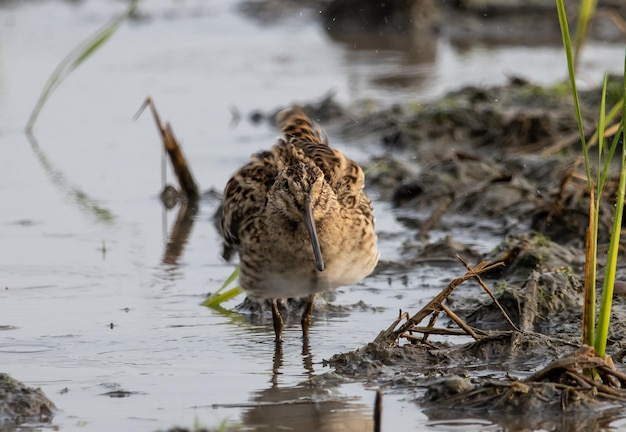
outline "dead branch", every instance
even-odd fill
[[[493,301],[498,308],[504,318],[513,330],[520,331],[518,327],[514,324],[504,309],[500,304],[492,292],[478,275],[474,277],[479,284],[487,293]],[[457,256],[458,260],[462,263],[467,270],[471,270],[470,266],[458,255]]]
[[[468,270],[465,275],[455,279],[437,295],[396,330],[393,329],[401,322],[402,315],[387,329],[380,332],[378,336],[375,338],[374,343],[395,344],[399,337],[403,334],[415,330],[418,324],[428,316],[432,314],[437,314],[442,311],[452,311],[443,305],[444,302],[454,290],[462,283],[483,273],[505,264],[501,262],[490,264],[486,261],[483,261],[474,267]],[[479,335],[472,330],[468,331],[469,326],[462,322],[458,316],[452,313],[451,319],[455,320],[456,324],[462,323],[461,327],[465,330],[468,335],[477,338]]]
[[[181,188],[189,201],[197,201],[200,195],[199,190],[177,140],[169,123],[164,126],[156,109],[153,99],[148,96],[135,116],[135,120],[147,107],[150,107],[152,114],[161,136],[164,148],[167,152]]]

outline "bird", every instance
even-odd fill
[[[327,134],[297,105],[279,112],[276,116],[276,123],[283,136],[270,149],[253,154],[250,161],[235,172],[225,185],[221,216],[221,232],[223,239],[223,257],[228,261],[235,252],[239,254],[240,285],[249,297],[258,301],[270,300],[276,342],[281,342],[284,323],[276,300],[291,298],[308,298],[301,322],[304,337],[308,337],[316,294],[356,283],[372,273],[379,259],[372,204],[364,192],[364,173],[359,164],[348,158],[339,150],[329,146]]]

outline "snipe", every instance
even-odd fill
[[[269,150],[254,154],[251,161],[236,172],[226,185],[221,223],[224,242],[224,257],[228,260],[235,250],[240,256],[240,285],[249,296],[258,300],[271,299],[274,329],[277,341],[281,340],[283,324],[276,299],[308,297],[308,303],[302,317],[303,332],[308,335],[315,294],[358,282],[372,272],[378,261],[377,241],[371,203],[363,191],[364,175],[359,165],[328,145],[325,132],[298,107],[281,111],[277,116],[277,123],[284,136]]]

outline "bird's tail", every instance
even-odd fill
[[[314,121],[306,114],[305,114],[300,106],[294,106],[294,107],[283,110],[278,113],[276,117],[276,122],[278,127],[284,135],[286,140],[296,139],[306,141],[323,144],[328,144],[328,139],[326,134],[321,128],[318,123]]]

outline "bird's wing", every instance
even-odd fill
[[[254,229],[252,222],[266,205],[267,193],[273,183],[277,173],[277,165],[275,161],[275,156],[270,150],[254,154],[251,161],[236,172],[228,182],[225,188],[221,224],[224,246],[223,257],[228,261],[240,243],[240,233],[244,230],[248,231]]]

